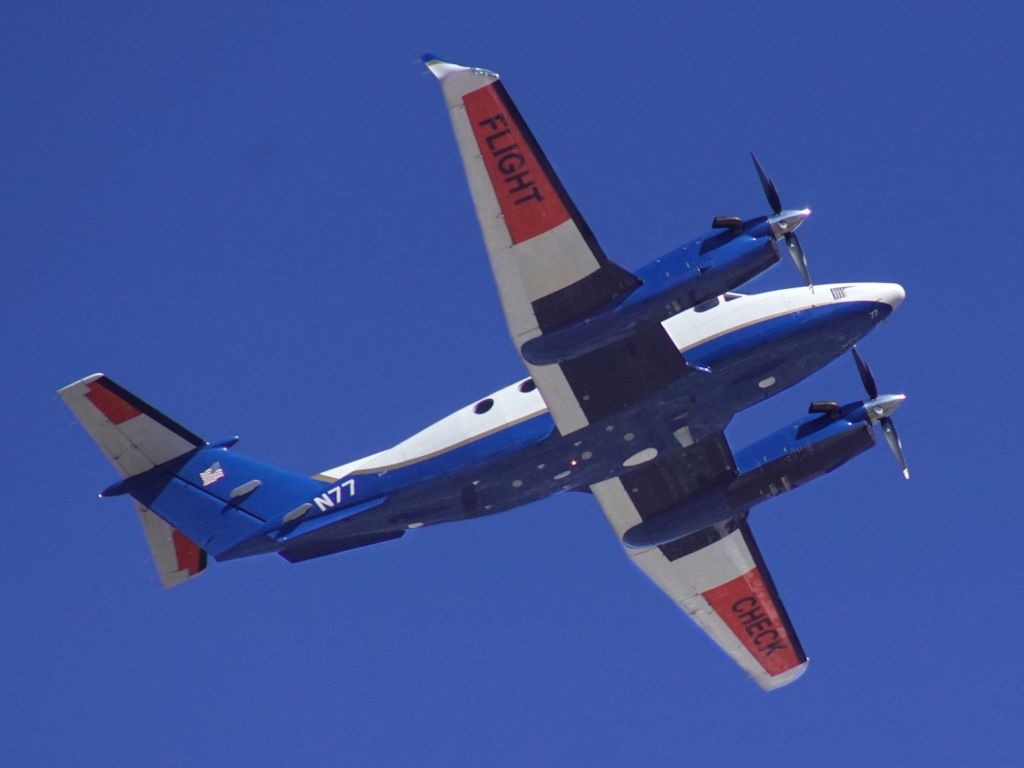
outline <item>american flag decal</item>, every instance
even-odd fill
[[[207,469],[201,472],[200,472],[203,488],[216,482],[226,475],[219,462],[216,462]]]

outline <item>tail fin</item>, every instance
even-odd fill
[[[205,441],[133,395],[102,374],[93,374],[59,390],[60,396],[120,474],[126,479],[135,477],[204,446]],[[161,583],[167,588],[181,583],[204,570],[207,562],[206,553],[196,544],[137,500],[135,504]]]
[[[135,500],[135,506],[161,582],[166,589],[175,586],[197,575],[207,567],[207,553],[182,533],[169,524],[147,507]]]
[[[221,560],[276,549],[278,544],[264,535],[279,527],[287,514],[311,505],[307,502],[323,490],[325,483],[228,452],[235,439],[210,444],[101,374],[94,374],[59,390],[59,394],[123,478],[101,494],[105,496],[128,494],[134,499],[163,586],[172,587],[200,573],[205,567],[208,552]]]

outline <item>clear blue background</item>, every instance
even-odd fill
[[[0,196],[3,509],[0,646],[0,750],[5,765],[723,765],[1014,765],[1024,752],[1020,480],[1022,109],[1021,4],[449,2],[423,3],[203,3],[5,4],[0,35]],[[207,438],[242,433],[241,451],[309,474],[380,449],[523,374],[506,332],[438,86],[416,60],[424,50],[498,71],[609,255],[635,268],[703,230],[715,214],[757,215],[767,210],[747,153],[756,149],[789,205],[815,208],[801,235],[817,281],[898,280],[909,291],[905,305],[861,346],[884,390],[909,394],[897,417],[914,475],[907,484],[881,447],[821,481],[758,509],[752,524],[812,663],[801,682],[764,695],[625,559],[592,498],[561,497],[489,519],[415,532],[398,542],[293,567],[273,556],[214,566],[199,580],[163,593],[129,502],[95,497],[116,476],[53,393],[63,384],[101,369]],[[809,400],[860,397],[853,361],[847,359],[736,421],[729,435],[742,444],[801,414]],[[798,284],[788,262],[754,284],[752,291]]]

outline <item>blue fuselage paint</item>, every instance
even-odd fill
[[[272,534],[280,546],[296,542],[370,535],[420,524],[429,525],[504,511],[565,490],[584,490],[594,483],[623,473],[623,462],[641,450],[672,451],[681,447],[674,433],[685,425],[694,439],[726,427],[733,415],[801,381],[844,353],[892,311],[889,304],[872,301],[853,301],[819,306],[762,320],[686,350],[686,361],[707,371],[693,370],[636,406],[562,437],[546,412],[404,467],[353,475],[357,492],[327,516],[312,514],[299,525],[287,526]],[[759,384],[773,378],[768,388]]]

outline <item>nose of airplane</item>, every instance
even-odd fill
[[[901,285],[893,283],[879,284],[879,300],[891,306],[893,310],[899,307],[906,295],[905,291]]]

